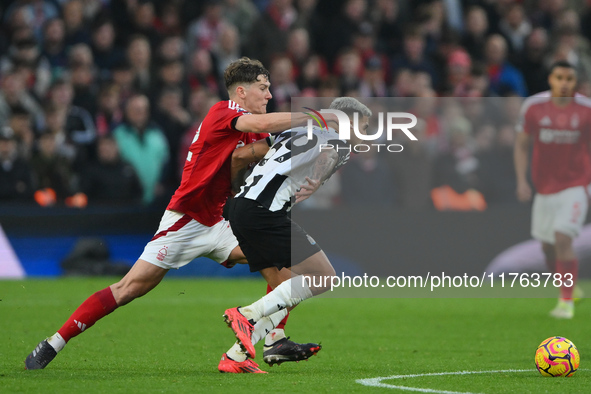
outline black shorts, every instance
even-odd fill
[[[287,268],[299,263],[321,250],[314,240],[297,224],[288,217],[285,211],[272,212],[256,201],[243,198],[237,198],[228,202],[229,206],[228,213],[231,227],[248,262],[251,272],[256,272],[268,267]]]

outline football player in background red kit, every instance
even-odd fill
[[[53,335],[40,343],[26,359],[25,364],[27,369],[43,369],[63,349],[67,342],[116,309],[147,293],[158,285],[169,269],[178,269],[198,257],[205,256],[227,266],[247,262],[228,223],[222,216],[223,207],[231,191],[231,156],[236,148],[265,138],[272,143],[268,133],[283,131],[292,127],[292,123],[303,123],[308,117],[304,114],[278,113],[266,114],[266,104],[271,99],[269,73],[259,61],[243,58],[230,64],[225,71],[224,77],[230,100],[219,102],[212,106],[196,133],[186,160],[180,185],[173,196],[162,218],[157,231],[129,272],[118,282],[92,295],[82,303],[59,330]],[[240,347],[237,343],[222,359],[218,368],[221,372],[244,373],[264,373],[251,359],[237,360],[230,357],[240,358]],[[273,334],[274,342],[281,344],[282,349],[291,346],[300,358],[307,345],[316,349],[316,344],[297,344],[288,340],[281,329]],[[286,318],[284,314],[273,317],[277,324]],[[253,148],[252,162],[260,159]]]
[[[579,234],[586,217],[591,179],[591,99],[575,93],[577,77],[574,67],[565,61],[559,61],[552,65],[548,79],[551,88],[549,92],[543,92],[526,99],[522,106],[514,152],[514,157],[517,180],[517,197],[521,202],[529,201],[532,197],[532,190],[527,180],[530,144],[533,144],[531,163],[531,177],[536,190],[532,211],[532,236],[542,242],[542,247],[549,269],[561,279],[560,296],[557,306],[550,312],[551,316],[561,319],[570,319],[574,317],[573,292],[575,288],[578,270],[578,262],[572,246],[574,238]]]

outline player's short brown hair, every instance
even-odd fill
[[[226,87],[229,92],[234,85],[242,83],[248,84],[256,82],[259,75],[264,75],[269,81],[270,77],[270,72],[264,67],[260,61],[246,57],[242,57],[229,65],[224,72],[224,78]]]

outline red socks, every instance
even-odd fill
[[[288,313],[275,328],[278,329],[284,329],[286,323],[289,316],[289,311]],[[267,285],[267,294],[268,294],[273,290],[271,286],[269,285]]]
[[[559,260],[556,261],[556,272],[560,274],[562,282],[561,291],[561,298],[567,300],[571,300],[575,284],[576,284],[578,273],[578,262],[577,258],[572,260],[565,260],[567,261]],[[572,278],[568,274],[572,274]],[[572,285],[568,288],[567,285]]]
[[[93,294],[80,305],[61,328],[57,331],[67,343],[72,338],[78,335],[93,325],[99,320],[113,311],[118,307],[111,290],[110,286]]]

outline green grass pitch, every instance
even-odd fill
[[[166,279],[151,293],[116,311],[70,342],[45,370],[24,371],[24,359],[40,340],[56,331],[78,305],[89,295],[113,282],[112,278],[70,278],[47,280],[0,281],[0,392],[47,393],[166,392],[236,392],[244,388],[253,393],[272,392],[404,392],[391,386],[411,387],[426,392],[513,393],[591,393],[590,354],[591,301],[587,300],[578,305],[573,321],[556,321],[546,316],[555,303],[555,299],[352,299],[320,298],[306,301],[292,312],[286,331],[296,341],[322,342],[323,350],[307,362],[288,363],[270,368],[262,362],[262,344],[257,344],[257,360],[268,375],[220,374],[216,367],[222,354],[233,342],[233,336],[222,320],[223,311],[229,307],[250,303],[262,295],[266,285],[260,280]],[[565,336],[575,343],[581,354],[581,367],[573,378],[543,378],[534,368],[534,353],[538,344],[548,336]],[[357,380],[391,376],[422,375],[380,380],[381,387],[362,386]],[[514,372],[491,372],[464,374],[436,374],[445,372],[519,370]]]

